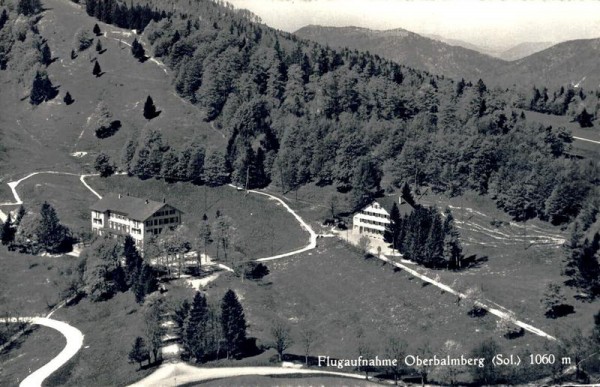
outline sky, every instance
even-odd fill
[[[289,32],[293,32],[306,25],[313,24],[328,26],[355,26],[381,30],[399,28],[422,34],[437,35],[450,39],[457,39],[478,45],[494,48],[507,48],[523,42],[557,42],[575,39],[600,37],[600,1],[590,0],[571,1],[547,0],[442,0],[434,1],[426,0],[227,0],[238,8],[246,8],[256,14],[269,26]]]

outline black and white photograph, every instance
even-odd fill
[[[581,0],[0,0],[0,387],[189,386],[575,386],[600,385],[600,1]]]

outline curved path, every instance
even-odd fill
[[[316,248],[317,235],[311,227],[293,210],[281,199],[271,194],[255,190],[247,190],[247,192],[253,193],[269,197],[270,200],[274,200],[280,203],[287,211],[293,215],[300,224],[302,228],[309,233],[309,244],[303,248],[289,252],[273,256],[263,258],[255,259],[255,261],[260,262],[275,260],[283,258],[305,252]],[[229,183],[229,186],[237,189],[242,191],[242,188]]]
[[[337,372],[277,367],[236,367],[204,368],[196,367],[182,363],[174,363],[161,366],[153,373],[145,378],[130,386],[134,387],[165,386],[176,386],[208,380],[251,375],[265,376],[280,375],[327,375],[366,380],[364,375]]]
[[[20,205],[24,203],[16,190],[17,186],[22,182],[36,175],[43,174],[65,175],[72,176],[78,176],[83,185],[95,195],[99,198],[102,197],[86,183],[85,180],[86,177],[95,176],[99,176],[99,174],[78,174],[69,172],[51,171],[43,171],[39,172],[35,172],[31,173],[24,177],[16,181],[8,182],[7,184],[11,189],[15,202],[8,202],[0,203],[0,206],[7,206]]]
[[[20,387],[37,387],[42,385],[43,381],[60,368],[66,363],[79,351],[83,344],[84,335],[77,328],[60,321],[47,318],[37,317],[31,319],[31,323],[48,327],[59,331],[66,339],[67,343],[61,352],[48,363],[31,374],[20,383]]]
[[[30,324],[35,324],[45,326],[59,331],[66,339],[66,345],[60,353],[49,362],[25,378],[19,385],[21,387],[41,387],[44,380],[60,368],[66,363],[79,351],[83,344],[84,335],[76,328],[66,323],[48,318],[53,312],[47,317],[20,317],[4,318],[0,319],[0,323],[9,323],[26,322]]]

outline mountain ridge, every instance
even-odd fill
[[[600,86],[600,68],[596,59],[600,53],[600,38],[571,40],[555,44],[522,58],[509,61],[491,56],[465,47],[453,45],[400,28],[382,31],[358,27],[330,27],[310,25],[297,30],[294,34],[302,38],[315,41],[336,48],[346,47],[370,52],[403,65],[427,71],[433,74],[446,76],[457,79],[462,78],[474,81],[480,78],[490,85],[506,87],[514,85],[526,86],[541,85],[552,87],[569,86],[592,88]],[[550,42],[523,43],[505,51],[503,55],[518,57],[533,46],[542,47]]]

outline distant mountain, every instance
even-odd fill
[[[541,42],[523,43],[507,50],[497,52],[493,49],[483,48],[456,40],[447,40],[443,43],[440,37],[430,38],[402,29],[381,31],[355,27],[328,27],[309,25],[295,32],[296,36],[328,45],[333,48],[345,47],[365,51],[413,68],[422,69],[434,74],[475,81],[480,77],[489,85],[508,86],[516,84],[527,88],[531,85],[554,87],[571,85],[588,89],[600,87],[600,39],[571,40],[547,47],[551,42]],[[480,53],[477,49],[486,50],[506,60]],[[474,48],[462,48],[461,44]]]
[[[502,60],[485,55],[473,50],[448,44],[437,40],[428,38],[406,30],[400,29],[381,31],[355,27],[327,27],[311,25],[302,28],[295,32],[297,36],[336,48],[345,47],[362,51],[366,51],[407,66],[425,70],[433,74],[444,75],[455,78],[462,78],[476,80],[503,64]]]
[[[492,81],[496,84],[505,85],[527,85],[534,84],[553,87],[570,85],[587,89],[595,89],[600,87],[600,63],[598,59],[600,55],[600,39],[583,39],[564,42],[554,45],[544,50],[515,61],[507,62],[488,77]]]
[[[493,56],[496,56],[507,61],[513,61],[518,60],[524,58],[533,54],[544,50],[554,45],[554,42],[523,42],[511,48],[498,53]]]
[[[457,39],[452,39],[437,35],[432,35],[428,34],[423,36],[454,46],[458,46],[472,50],[497,58],[507,61],[511,61],[518,60],[550,47],[557,43],[553,42],[524,42],[512,47],[507,48],[486,46],[477,45],[475,44]]]

